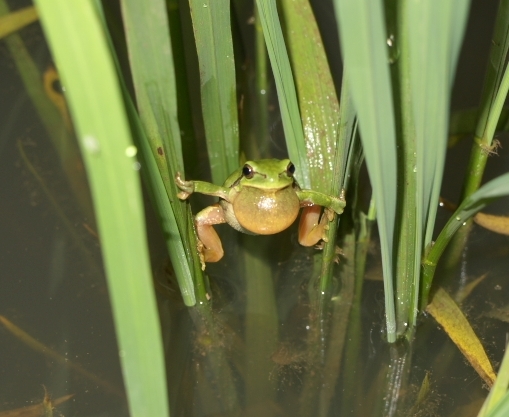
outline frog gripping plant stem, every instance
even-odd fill
[[[329,223],[334,217],[334,213],[341,214],[345,206],[344,197],[335,197],[311,190],[302,190],[294,177],[295,167],[290,160],[264,159],[255,161],[248,161],[228,177],[222,187],[211,183],[199,181],[184,181],[178,172],[176,176],[176,183],[180,190],[178,197],[183,200],[187,199],[193,192],[219,197],[219,202],[203,209],[195,217],[195,224],[199,240],[197,246],[203,270],[206,262],[217,262],[223,257],[224,253],[220,239],[213,227],[215,224],[227,223],[235,229],[241,232],[254,235],[271,235],[287,229],[297,218],[300,208],[304,207],[299,226],[299,243],[305,246],[311,246],[323,239]],[[321,215],[321,207],[326,209]]]

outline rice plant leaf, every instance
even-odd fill
[[[31,6],[21,9],[17,10],[1,17],[0,18],[0,39],[34,22],[38,19],[37,13],[35,7]]]
[[[503,196],[509,195],[509,173],[506,173],[486,183],[473,194],[462,202],[443,228],[437,239],[429,249],[423,263],[423,287],[424,291],[422,295],[423,300],[427,299],[436,266],[442,254],[452,237],[461,227],[465,225],[467,220],[479,211],[483,209],[491,202]]]
[[[346,75],[350,85],[354,105],[358,115],[359,127],[368,170],[378,211],[378,226],[380,234],[383,264],[387,329],[388,341],[393,342],[396,337],[396,326],[394,302],[393,275],[394,226],[395,222],[397,186],[396,171],[396,142],[393,105],[389,69],[389,62],[386,49],[386,39],[382,1],[358,0],[335,0],[336,17],[338,21]]]
[[[279,19],[275,0],[256,0],[256,5],[262,26],[269,57],[275,81],[287,147],[290,158],[296,166],[296,178],[302,188],[311,188],[311,181],[306,148],[293,75]]]
[[[230,0],[189,0],[200,70],[202,108],[212,179],[214,183],[222,184],[233,171],[238,168],[239,160],[238,152],[239,142],[235,70],[230,19]]]
[[[496,377],[491,364],[481,343],[467,320],[460,309],[444,289],[439,288],[433,296],[431,302],[426,309],[444,329],[451,339],[457,346],[475,370],[488,385],[492,386]]]
[[[340,152],[343,158],[343,165],[347,159],[343,149],[336,147],[339,124],[339,105],[323,44],[312,9],[308,0],[284,0],[282,3],[286,26],[286,38],[288,42],[297,89],[302,124],[305,134],[304,138],[306,145],[309,170],[313,189],[326,193],[334,193],[338,195],[341,189],[340,178],[333,178],[335,153]]]
[[[502,78],[506,64],[506,59],[509,48],[509,1],[501,0],[499,4],[491,48],[490,55],[485,77],[477,126],[475,130],[475,136],[479,138],[485,138],[491,142],[492,137],[486,134],[486,130],[495,100]]]
[[[483,405],[477,417],[492,417],[498,411],[495,409],[505,409],[505,413],[500,415],[505,416],[509,411],[509,394],[508,390],[509,386],[509,351],[506,345],[506,350],[496,378],[495,382],[491,388],[490,392]]]
[[[196,302],[195,289],[192,274],[188,264],[188,257],[179,233],[179,229],[174,212],[167,194],[165,185],[142,126],[131,99],[128,95],[127,91],[124,91],[124,96],[126,103],[126,109],[134,131],[138,140],[136,142],[140,149],[140,160],[143,167],[142,172],[148,185],[148,189],[160,217],[161,224],[173,268],[177,279],[184,303],[188,307],[194,306]]]
[[[405,16],[408,20],[406,26],[408,28],[410,85],[411,92],[416,141],[417,206],[418,216],[426,230],[423,244],[427,245],[431,240],[433,232],[446,152],[450,92],[452,87],[453,75],[465,26],[469,2],[465,0],[458,0],[451,2],[430,1],[426,2],[411,1],[406,3]]]
[[[176,98],[176,91],[173,64],[165,2],[161,0],[152,0],[145,2],[141,2],[133,0],[122,0],[121,4],[127,42],[131,71],[135,90],[137,107],[147,136],[151,144],[152,150],[165,182],[170,178],[167,186],[170,199],[177,191],[173,178],[177,170],[182,171],[183,167],[179,125],[177,117]],[[184,205],[175,204],[174,208],[179,219],[183,219]]]
[[[170,256],[185,303],[189,306],[195,304],[195,297],[193,293],[192,270],[199,287],[203,277],[201,270],[194,268],[198,263],[193,234],[189,227],[190,210],[189,205],[178,200],[174,178],[177,171],[183,172],[182,148],[177,113],[177,102],[175,76],[166,10],[166,3],[162,0],[152,0],[145,2],[133,0],[122,0],[122,9],[131,69],[141,123],[143,127],[143,132],[139,129],[137,116],[131,111],[131,116],[143,155],[152,194],[160,215]],[[166,190],[167,203],[163,201],[164,195],[159,188],[162,181]],[[159,170],[160,179],[156,178],[158,174],[154,171],[154,160]],[[148,139],[149,147],[143,141]],[[146,153],[150,149],[152,156]]]
[[[99,17],[99,12],[91,1],[37,0],[37,5],[46,35],[49,41],[66,90],[81,149],[84,157],[93,195],[119,347],[131,416],[169,416],[167,393],[161,334],[153,290],[144,221],[142,198],[138,174],[135,168],[135,148],[132,143],[117,78]]]
[[[506,392],[506,393],[502,399],[494,408],[488,415],[490,417],[504,417],[508,415],[509,415],[509,392]]]
[[[401,58],[399,64],[401,69],[402,125],[401,169],[404,177],[399,179],[402,187],[400,212],[405,214],[400,220],[399,244],[397,258],[397,283],[398,291],[397,298],[402,301],[401,308],[397,308],[398,325],[402,326],[406,322],[415,325],[420,286],[420,264],[423,248],[432,238],[447,146],[448,137],[447,132],[449,102],[452,79],[465,23],[468,1],[454,2],[457,9],[452,9],[451,2],[446,3],[433,0],[427,2],[409,1],[400,3],[400,16]]]

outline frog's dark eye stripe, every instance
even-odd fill
[[[245,178],[249,179],[253,178],[254,174],[254,170],[253,169],[250,165],[247,164],[246,163],[242,169],[242,173]]]
[[[293,176],[295,171],[295,167],[293,163],[291,162],[290,162],[287,167],[286,172],[287,170],[287,175],[291,177]]]

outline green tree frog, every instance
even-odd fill
[[[240,232],[256,235],[268,235],[280,232],[288,228],[296,219],[301,207],[305,207],[300,221],[298,239],[302,246],[311,246],[322,240],[326,240],[324,231],[328,229],[328,223],[334,219],[334,213],[341,214],[345,206],[344,196],[336,197],[311,190],[301,189],[294,177],[295,167],[289,159],[263,159],[254,161],[248,161],[228,177],[222,186],[200,181],[186,181],[182,179],[180,173],[176,173],[176,183],[179,189],[178,198],[185,201],[193,192],[219,197],[219,202],[203,209],[195,217],[195,224],[199,240],[198,247],[202,268],[205,269],[205,262],[218,262],[224,254],[221,242],[212,225],[226,223]],[[324,214],[320,217],[322,207],[326,208]]]

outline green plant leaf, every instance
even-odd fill
[[[491,202],[503,196],[509,195],[509,172],[490,181],[477,190],[476,192],[462,202],[446,224],[436,240],[429,249],[423,263],[423,292],[422,297],[423,301],[427,300],[437,263],[446,247],[452,237],[462,226],[466,225],[466,221],[471,218],[474,214],[481,210]]]
[[[177,99],[173,64],[165,2],[161,0],[150,0],[150,5],[133,0],[122,0],[122,9],[131,69],[139,114],[139,119],[129,103],[130,99],[124,87],[128,111],[137,136],[146,174],[150,178],[148,182],[154,202],[159,213],[171,261],[176,274],[185,304],[192,307],[196,301],[191,270],[196,272],[195,264],[199,264],[194,249],[194,241],[188,230],[188,219],[191,215],[187,204],[178,200],[176,196],[178,191],[174,181],[175,174],[183,168],[179,123],[177,117]],[[203,281],[202,273],[197,270],[196,277],[197,281]],[[160,188],[163,184],[165,191]]]
[[[276,86],[288,153],[290,158],[296,166],[296,178],[302,188],[311,189],[311,180],[306,151],[306,147],[292,71],[278,15],[276,4],[274,0],[256,0],[256,5],[261,23]]]
[[[506,345],[506,350],[496,378],[495,382],[491,388],[490,392],[483,405],[477,417],[492,417],[495,412],[501,412],[496,409],[505,409],[505,414],[501,414],[502,416],[506,415],[509,410],[509,394],[508,390],[509,386],[509,351]]]
[[[319,30],[312,10],[308,0],[282,0],[286,27],[286,35],[292,60],[292,67],[296,81],[301,119],[305,135],[306,151],[311,179],[311,187],[320,192],[339,195],[341,188],[341,179],[333,177],[335,156],[337,152],[341,153],[344,167],[346,155],[343,149],[336,147],[339,124],[339,104]]]
[[[132,416],[168,416],[167,389],[161,335],[153,288],[144,222],[142,198],[135,157],[136,149],[132,143],[114,65],[110,55],[98,11],[93,2],[69,2],[65,0],[38,0],[37,4],[43,26],[65,87],[85,162],[93,196],[119,347],[120,356],[130,409]]]
[[[239,165],[239,132],[238,123],[235,70],[230,20],[230,0],[189,0],[200,69],[202,109],[212,178],[213,183],[222,184],[226,179]]]
[[[401,96],[403,133],[401,149],[400,168],[404,177],[400,179],[402,203],[398,210],[400,223],[397,282],[398,293],[397,298],[402,301],[402,307],[397,309],[398,323],[400,327],[406,322],[410,323],[412,329],[415,324],[420,286],[420,261],[422,257],[422,250],[431,240],[434,229],[439,192],[441,187],[448,139],[449,103],[454,71],[465,26],[469,1],[460,0],[453,2],[400,2],[400,21],[401,55],[399,64],[401,69]]]
[[[396,161],[396,142],[393,105],[389,69],[389,62],[386,49],[386,39],[382,1],[358,0],[335,0],[336,17],[339,23],[341,42],[347,79],[350,85],[354,105],[358,115],[359,125],[368,170],[377,206],[378,220],[383,262],[387,330],[388,342],[394,342],[396,338],[396,328],[393,281],[393,266],[394,230],[397,194]]]

